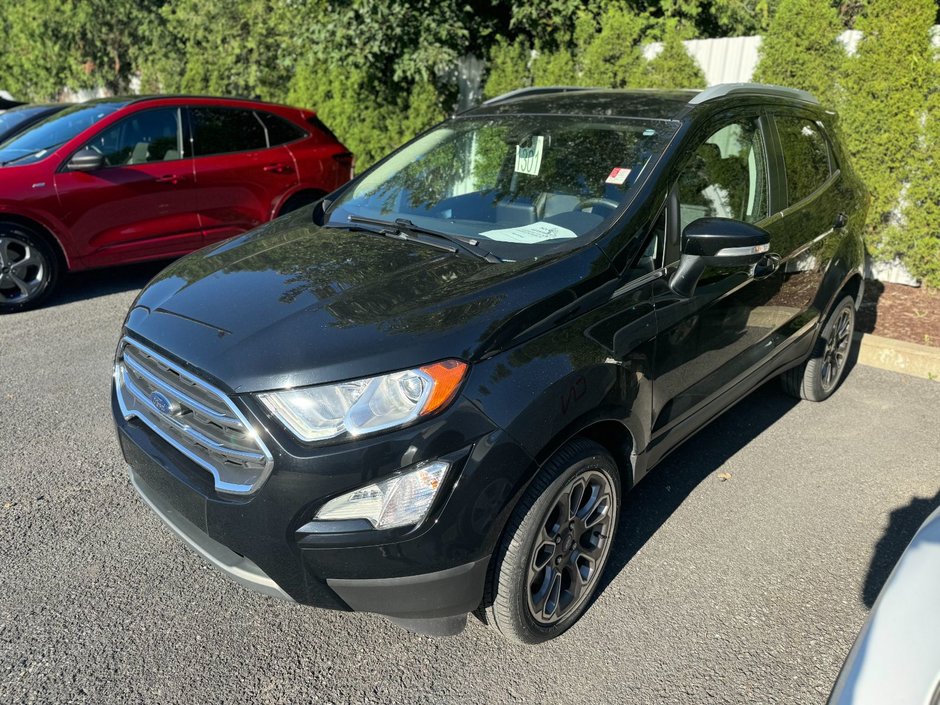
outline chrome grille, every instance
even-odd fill
[[[273,461],[270,453],[244,416],[224,393],[189,373],[138,342],[125,338],[120,343],[115,369],[115,381],[118,401],[125,419],[137,418],[178,450],[211,473],[218,491],[237,494],[248,494],[258,489],[270,472]]]

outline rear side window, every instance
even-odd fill
[[[275,146],[294,141],[306,136],[306,132],[298,126],[284,119],[269,113],[260,111],[256,113],[263,123],[267,131],[268,146]]]
[[[202,107],[191,108],[194,136],[194,153],[197,157],[218,154],[249,151],[264,149],[268,146],[265,126],[253,111],[238,109]]]
[[[808,119],[791,116],[777,116],[775,120],[782,147],[788,191],[788,203],[792,205],[814,193],[830,176],[830,161],[827,141],[820,128],[816,123]]]

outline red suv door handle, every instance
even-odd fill
[[[155,179],[157,183],[162,183],[177,184],[181,180],[179,176],[174,174],[171,174],[158,177]]]
[[[263,167],[263,171],[270,173],[277,173],[277,174],[293,172],[293,167],[286,164],[281,163],[277,164],[267,165]]]

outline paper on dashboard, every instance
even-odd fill
[[[569,229],[550,223],[541,221],[531,224],[508,228],[490,230],[481,232],[480,236],[496,241],[520,244],[535,244],[550,240],[576,238],[577,234]]]

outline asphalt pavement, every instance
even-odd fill
[[[149,265],[71,277],[64,291],[45,309],[0,319],[0,703],[441,703],[810,704],[823,702],[881,584],[918,525],[940,501],[940,383],[857,366],[831,401],[796,403],[768,384],[700,432],[660,466],[628,498],[613,559],[600,595],[582,621],[559,640],[539,647],[510,646],[474,618],[459,637],[440,639],[411,635],[375,616],[314,610],[258,596],[228,581],[173,536],[134,494],[116,444],[108,405],[111,364],[122,318],[137,291],[159,268]]]

